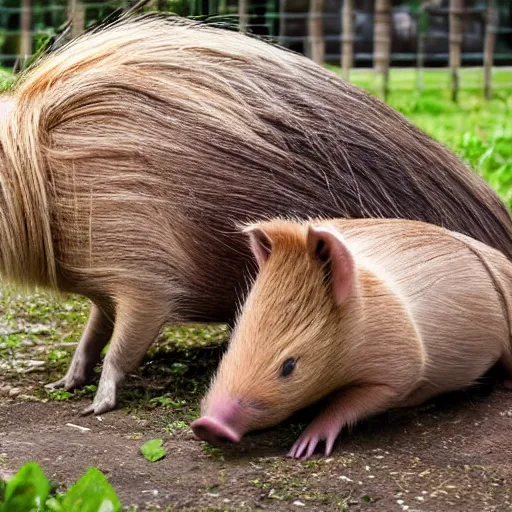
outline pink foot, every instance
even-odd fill
[[[305,459],[311,457],[320,442],[325,441],[325,456],[329,456],[332,452],[334,444],[343,426],[348,424],[353,426],[361,419],[385,410],[396,400],[396,393],[393,388],[387,385],[371,384],[366,386],[361,385],[343,389],[334,395],[326,408],[308,427],[292,447],[287,456],[294,458],[301,458]]]
[[[313,421],[299,438],[288,453],[288,457],[306,459],[311,457],[320,442],[325,441],[325,456],[329,456],[331,453],[336,440],[343,424],[339,422],[326,421],[320,417]]]

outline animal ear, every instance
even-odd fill
[[[244,231],[249,235],[250,246],[252,251],[255,257],[259,267],[261,269],[268,259],[271,253],[272,247],[272,243],[269,237],[260,227],[256,226],[251,226]]]
[[[353,288],[355,277],[355,265],[352,255],[346,246],[337,230],[329,226],[314,227],[309,226],[307,236],[307,245],[311,255],[325,266],[328,273],[333,296],[336,304],[340,305],[348,299],[351,294]]]

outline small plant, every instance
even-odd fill
[[[121,512],[121,504],[115,492],[108,482],[105,476],[96,468],[90,468],[65,494],[57,494],[52,491],[52,486],[37,463],[30,462],[24,465],[12,479],[7,482],[0,480],[0,512]]]
[[[71,393],[65,390],[47,390],[48,398],[52,400],[61,401],[66,400],[72,397],[73,397],[73,393]]]
[[[57,361],[68,358],[69,355],[67,351],[62,350],[52,350],[48,353],[48,357],[47,355],[49,361]]]
[[[168,423],[163,429],[165,433],[170,434],[180,431],[187,430],[189,426],[187,422],[179,420],[177,420],[170,423]]]
[[[157,406],[173,408],[180,408],[187,404],[185,400],[175,400],[169,397],[166,397],[162,396],[160,397],[156,397],[150,400],[150,404]]]

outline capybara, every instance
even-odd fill
[[[0,270],[7,281],[83,295],[93,302],[91,315],[66,376],[53,385],[69,389],[83,385],[110,339],[96,396],[90,411],[100,413],[116,407],[116,391],[126,373],[135,369],[164,323],[205,322],[231,322],[255,270],[245,243],[240,241],[235,224],[273,216],[318,217],[394,217],[422,220],[471,235],[512,255],[511,221],[507,210],[488,185],[449,151],[411,125],[399,113],[306,58],[244,34],[159,14],[124,18],[88,32],[42,58],[21,75],[1,103],[0,144],[1,208]]]
[[[511,312],[512,263],[500,252],[472,238],[423,222],[394,219],[354,219],[313,222],[269,221],[247,227],[251,246],[260,269],[235,328],[231,342],[202,406],[203,416],[191,425],[199,437],[212,442],[223,439],[238,442],[246,432],[275,425],[296,411],[325,398],[325,407],[294,444],[289,455],[298,458],[311,456],[319,443],[325,442],[325,454],[330,454],[341,429],[390,408],[416,405],[436,395],[470,386],[498,362],[510,376],[512,371],[510,316]]]

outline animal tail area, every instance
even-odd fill
[[[17,77],[9,93],[9,109],[0,108],[0,178],[1,182],[0,227],[3,239],[0,245],[0,269],[5,280],[30,288],[37,286],[53,289],[58,289],[57,277],[58,253],[55,241],[59,238],[59,228],[53,209],[57,188],[52,169],[52,130],[76,115],[80,97],[69,87],[63,86],[66,82],[111,66],[111,70],[128,58],[127,46],[135,47],[148,36],[139,30],[136,36],[133,24],[127,23],[124,32],[120,29],[103,32],[101,37],[93,32],[81,36],[49,55],[43,55],[26,70]],[[126,49],[116,59],[116,50]],[[85,81],[81,85],[87,89],[89,84]],[[7,99],[1,98],[4,105]]]
[[[0,228],[2,236],[0,247],[0,268],[6,280],[29,288],[37,286],[57,289],[56,263],[52,233],[51,210],[51,180],[45,164],[44,149],[45,138],[44,121],[44,111],[37,101],[21,102],[14,94],[10,107],[0,120]]]

